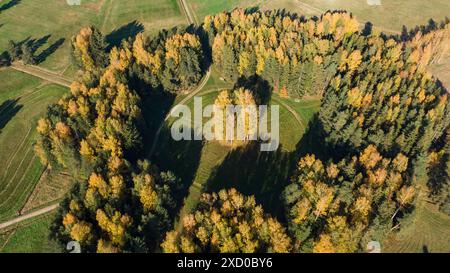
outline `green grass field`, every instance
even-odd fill
[[[125,25],[136,20],[142,23],[146,30],[151,31],[156,31],[162,28],[169,28],[177,25],[188,24],[178,5],[177,0],[153,0],[151,1],[139,0],[117,1],[111,0],[105,0],[104,17],[102,21],[102,29],[106,32],[113,31],[114,28]]]
[[[142,0],[117,1],[113,0],[82,0],[81,6],[69,6],[65,0],[21,0],[16,4],[4,9],[0,14],[0,53],[7,49],[8,40],[31,42],[36,48],[36,52],[41,66],[54,72],[63,73],[68,76],[74,76],[75,70],[70,63],[70,40],[82,27],[93,24],[97,26],[106,34],[113,33],[109,38],[116,43],[122,38],[144,29],[148,32],[153,32],[162,28],[167,28],[186,23],[186,19],[180,11],[176,0],[154,0],[150,1]],[[16,0],[2,0],[0,6],[5,5]]]
[[[52,214],[48,214],[21,223],[11,229],[4,231],[0,231],[0,253],[53,253],[62,252],[56,242],[49,240],[49,228],[54,215]]]
[[[0,145],[1,149],[0,158],[0,163],[3,167],[0,171],[0,219],[1,221],[14,216],[20,211],[37,182],[43,171],[43,167],[37,157],[34,153],[33,146],[37,133],[35,129],[37,120],[45,113],[46,107],[49,103],[57,100],[68,89],[56,85],[44,83],[34,77],[9,69],[0,71]]]
[[[444,214],[440,212],[431,204],[424,203],[419,205],[414,213],[414,220],[413,224],[409,225],[402,229],[401,229],[399,233],[392,236],[382,244],[383,252],[404,253],[419,253],[428,252],[433,253],[442,252],[446,253],[450,252],[450,216]]]
[[[345,10],[352,12],[361,23],[370,22],[375,26],[382,29],[390,30],[401,31],[403,24],[408,28],[412,28],[418,25],[424,25],[428,23],[429,19],[440,21],[444,20],[446,16],[450,16],[450,2],[446,0],[429,0],[425,1],[419,0],[412,0],[408,1],[402,0],[382,0],[380,6],[372,6],[368,5],[366,0],[335,0],[331,1],[327,0],[301,0],[300,7],[303,9],[310,9],[310,11]]]
[[[157,148],[152,158],[155,163],[163,169],[169,169],[175,172],[182,180],[188,189],[184,200],[184,204],[179,213],[180,219],[195,208],[199,200],[201,193],[207,190],[215,191],[224,188],[234,187],[246,194],[256,196],[258,202],[263,204],[266,210],[274,213],[281,217],[281,208],[279,200],[279,195],[286,184],[292,167],[296,160],[297,146],[306,130],[308,123],[318,109],[320,104],[318,100],[295,102],[289,99],[281,98],[274,94],[268,105],[279,105],[280,129],[280,148],[274,152],[261,152],[259,144],[251,143],[244,148],[231,148],[223,146],[216,141],[209,142],[205,141],[173,141],[170,135],[170,127],[176,119],[171,117],[167,122],[165,129],[161,134]],[[202,98],[203,106],[213,104],[220,90],[230,88],[220,78],[214,69],[210,79],[197,96]],[[301,123],[297,121],[291,112],[284,106],[279,103],[280,100],[291,108],[300,118]],[[193,111],[194,102],[192,98],[186,105]],[[176,103],[181,99],[175,98]],[[208,121],[205,117],[204,122]]]
[[[401,31],[403,25],[412,28],[418,25],[427,24],[430,18],[439,21],[444,20],[446,16],[450,16],[450,2],[446,0],[430,0],[426,1],[418,0],[382,0],[380,6],[372,6],[368,5],[366,0],[262,0],[244,1],[232,0],[217,0],[213,1],[195,0],[187,0],[194,11],[197,15],[197,21],[201,21],[204,16],[213,14],[225,10],[230,10],[236,7],[253,7],[257,6],[263,10],[282,9],[302,15],[307,17],[321,14],[329,10],[346,10],[352,12],[361,23],[371,22],[375,26],[386,32],[396,32]]]

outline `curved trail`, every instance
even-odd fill
[[[301,126],[301,127],[306,128],[305,124],[303,123],[302,119],[294,109],[277,98],[272,97],[272,99],[281,105],[285,108],[293,115],[296,120]]]
[[[53,204],[37,210],[18,217],[0,224],[0,230],[14,225],[28,219],[45,214],[58,208],[60,204]]]
[[[186,3],[186,0],[178,0],[179,5],[182,10],[182,11],[185,15],[189,24],[197,24],[195,18],[188,7]]]
[[[172,110],[173,109],[179,105],[180,105],[184,104],[201,91],[206,84],[209,79],[211,73],[211,69],[209,69],[200,83],[196,88],[195,90],[191,92],[184,98],[178,103],[171,108],[168,113],[164,119],[160,124],[154,138],[151,149],[148,155],[150,157],[153,153],[157,143],[158,142],[161,131],[166,121],[170,118],[170,114]]]

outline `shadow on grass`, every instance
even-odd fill
[[[105,39],[108,44],[108,49],[110,49],[116,46],[120,46],[122,41],[122,40],[126,40],[130,38],[133,38],[138,34],[144,31],[144,27],[143,24],[136,20],[133,21],[116,29],[115,29],[109,34],[107,35]]]
[[[247,77],[242,77],[238,79],[233,89],[243,88],[252,91],[256,96],[258,100],[258,104],[263,105],[267,105],[271,99],[271,95],[273,91],[273,87],[270,85],[268,81],[263,79],[259,76],[257,75],[253,75],[255,76]]]
[[[9,66],[11,62],[11,57],[9,53],[10,52],[5,51],[0,54],[0,68],[2,67]]]
[[[62,46],[65,41],[65,38],[61,38],[56,41],[47,48],[42,50],[38,55],[36,55],[37,51],[46,44],[47,44],[51,36],[52,35],[48,34],[38,39],[29,37],[16,43],[15,44],[16,47],[20,48],[24,45],[25,45],[30,48],[31,52],[33,53],[36,64],[42,63],[44,61],[52,54],[61,46]]]
[[[257,203],[262,205],[265,211],[283,220],[282,203],[280,197],[283,190],[288,183],[292,164],[296,161],[292,153],[283,152],[281,145],[276,151],[270,152],[264,152],[260,151],[260,143],[256,142],[252,142],[245,146],[235,149],[228,154],[220,166],[214,169],[208,181],[207,186],[207,191],[218,191],[222,189],[236,188],[240,192],[246,195],[254,195]]]
[[[325,145],[325,138],[326,134],[318,116],[317,112],[309,122],[307,126],[305,133],[300,140],[296,146],[296,150],[295,153],[298,158],[302,157],[308,154],[315,154],[317,158],[323,159],[327,159],[329,155],[330,148]]]
[[[326,159],[330,149],[324,146],[324,133],[317,113],[310,122],[304,135],[298,143],[295,151],[291,152],[283,151],[281,145],[276,151],[270,152],[260,152],[260,143],[252,142],[244,147],[237,148],[230,152],[220,166],[215,169],[208,180],[207,187],[207,191],[218,191],[225,188],[235,188],[240,192],[246,195],[254,195],[257,203],[262,205],[265,211],[275,216],[281,221],[285,221],[285,217],[281,197],[285,187],[290,183],[290,179],[295,171],[299,158],[309,153],[315,153],[319,158]]]
[[[201,153],[204,145],[203,141],[187,141],[183,140],[179,141],[175,141],[171,136],[171,132],[169,127],[166,126],[162,128],[156,148],[150,159],[154,163],[163,171],[168,170],[172,172],[181,180],[181,184],[174,195],[177,205],[177,212],[182,207],[183,201],[188,194],[188,190],[192,183],[200,163]]]
[[[142,113],[145,121],[146,129],[144,142],[146,147],[148,148],[146,152],[147,154],[149,152],[151,147],[154,140],[155,135],[161,124],[170,110],[175,98],[172,94],[165,92],[158,92],[151,95],[144,96],[145,98],[143,102]],[[138,89],[135,88],[135,90],[140,90]],[[145,89],[144,87],[141,88]]]
[[[0,133],[2,132],[1,131],[7,124],[18,112],[23,106],[18,104],[17,103],[18,99],[9,99],[5,101],[0,105]]]
[[[0,13],[6,10],[15,6],[21,2],[21,0],[12,0],[6,3],[1,5],[0,8]]]
[[[47,48],[43,50],[40,54],[35,57],[36,63],[38,64],[44,62],[47,58],[49,56],[55,52],[58,48],[64,44],[65,40],[65,38],[61,38],[59,39]]]

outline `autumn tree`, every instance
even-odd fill
[[[72,38],[72,43],[73,53],[78,65],[88,71],[92,71],[98,68],[98,69],[105,68],[108,64],[109,59],[108,54],[106,50],[107,47],[105,39],[102,33],[94,26],[90,26],[88,27],[82,28],[78,34]]]
[[[289,252],[291,248],[291,240],[288,236],[284,227],[275,219],[265,214],[261,206],[257,205],[253,196],[248,197],[241,194],[234,189],[230,189],[210,194],[204,193],[196,210],[191,214],[185,216],[182,220],[183,228],[179,231],[174,230],[167,233],[164,242],[160,245],[164,251],[170,253],[218,252],[219,253],[246,253],[267,252],[282,253]]]
[[[287,186],[283,194],[290,231],[295,237],[301,248],[296,251],[329,252],[356,252],[365,247],[364,242],[366,235],[374,229],[381,230],[383,226],[388,230],[394,226],[396,218],[400,210],[408,211],[413,207],[416,193],[407,172],[408,158],[399,152],[394,159],[385,158],[378,152],[374,146],[370,145],[362,151],[359,155],[344,159],[336,164],[332,162],[325,164],[313,155],[307,155],[300,159],[296,173],[292,179],[292,183]],[[375,239],[381,240],[386,233]]]
[[[258,110],[256,107],[258,103],[258,97],[251,91],[243,88],[239,88],[231,92],[225,90],[220,92],[215,101],[214,105],[220,113],[214,117],[216,124],[215,129],[222,128],[222,134],[220,143],[224,145],[236,147],[246,144],[251,138],[257,134],[258,116]],[[227,132],[229,126],[235,126],[232,128],[233,135],[228,137]],[[231,139],[226,138],[231,136]]]

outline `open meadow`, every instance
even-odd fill
[[[218,0],[214,1],[192,0],[187,0],[197,16],[200,22],[204,16],[213,14],[225,10],[230,10],[237,7],[248,8],[252,8],[257,7],[262,10],[284,9],[286,11],[307,17],[320,15],[328,10],[346,10],[351,12],[358,20],[362,24],[369,22],[381,31],[392,33],[399,33],[404,25],[409,29],[413,28],[419,25],[427,25],[430,19],[439,22],[450,16],[450,2],[446,0],[427,0],[429,1],[415,0],[408,1],[400,0],[380,0],[381,5],[371,5],[367,2],[376,2],[378,1],[355,0],[255,0],[251,1],[247,0],[240,1],[236,0]]]
[[[60,247],[53,241],[49,239],[49,228],[55,214],[52,213],[34,218],[20,223],[6,230],[0,230],[0,253],[56,253],[61,251]]]
[[[30,193],[32,192],[44,169],[34,152],[33,145],[36,139],[37,133],[35,129],[38,119],[45,113],[47,105],[52,102],[56,102],[63,93],[67,92],[67,88],[47,83],[35,77],[9,69],[0,71],[0,118],[1,123],[0,128],[0,145],[1,149],[0,158],[0,163],[3,167],[0,171],[0,220],[2,221],[17,215],[25,204]]]
[[[233,187],[244,194],[255,195],[257,201],[262,204],[265,210],[273,213],[282,218],[279,196],[288,181],[298,153],[298,145],[307,129],[309,123],[320,106],[320,100],[312,100],[296,102],[273,94],[267,105],[279,105],[280,135],[280,144],[278,150],[272,153],[260,152],[259,143],[245,148],[230,148],[222,145],[215,141],[173,141],[170,135],[170,128],[175,119],[173,118],[168,119],[159,139],[156,149],[151,159],[164,170],[169,169],[175,172],[184,182],[187,189],[184,204],[180,211],[179,218],[181,219],[195,208],[202,192],[215,191],[221,188],[229,188]],[[219,79],[217,73],[213,72],[209,81],[196,96],[202,98],[203,106],[213,104],[220,91],[228,89],[225,83]],[[192,98],[185,104],[193,111],[194,103]],[[175,164],[180,161],[189,163],[181,164]],[[209,119],[204,118],[204,123]]]
[[[111,44],[119,44],[121,39],[142,31],[154,32],[160,29],[186,24],[186,20],[179,9],[176,0],[154,0],[150,1],[140,0],[121,1],[107,0],[82,0],[80,6],[71,6],[64,0],[1,0],[0,5],[0,53],[7,49],[9,39],[21,43],[29,43],[33,48],[40,66],[55,72],[69,76],[73,76],[76,71],[70,61],[70,45],[71,37],[77,33],[83,27],[90,25],[95,25],[103,31]]]

